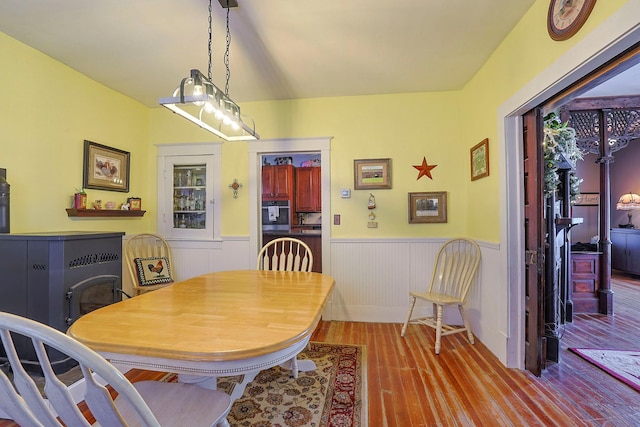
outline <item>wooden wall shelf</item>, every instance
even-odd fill
[[[74,209],[70,208],[66,210],[69,217],[141,217],[145,215],[146,210],[120,210],[114,209],[110,210],[106,209]]]

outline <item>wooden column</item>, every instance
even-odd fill
[[[599,143],[600,156],[597,161],[600,165],[600,227],[599,231],[600,241],[600,287],[598,291],[599,307],[599,313],[608,315],[613,314],[613,292],[611,289],[611,250],[610,227],[610,202],[611,198],[610,183],[610,164],[614,160],[611,154],[611,148],[608,143],[609,137],[609,131],[606,125],[606,116],[609,110],[599,110],[600,138],[600,145]]]

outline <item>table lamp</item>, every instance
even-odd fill
[[[620,197],[616,206],[617,210],[628,210],[628,224],[619,224],[619,228],[636,228],[632,223],[632,215],[631,211],[633,210],[640,209],[640,195],[631,192],[624,194]]]

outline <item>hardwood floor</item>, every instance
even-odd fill
[[[547,367],[540,379],[526,371],[505,368],[481,342],[470,345],[464,334],[443,337],[441,356],[433,354],[434,331],[422,325],[410,325],[405,338],[400,337],[401,324],[342,322],[321,322],[311,340],[335,343],[362,344],[367,346],[368,427],[468,426],[605,426],[634,427],[640,425],[640,393],[568,351],[567,347],[602,347],[631,350],[640,348],[640,280],[616,274],[612,283],[614,293],[614,316],[577,314],[573,323],[567,324],[562,337],[561,362]],[[0,421],[0,426],[16,425]]]
[[[471,346],[463,333],[444,337],[440,357],[433,353],[434,331],[422,325],[410,325],[405,338],[400,337],[401,324],[391,324],[339,322],[322,322],[311,340],[367,345],[369,427],[412,426],[640,426],[640,393],[569,351],[567,347],[600,347],[640,351],[640,280],[616,275],[612,284],[614,293],[614,316],[577,314],[573,323],[566,324],[562,339],[561,363],[550,365],[539,379],[526,371],[505,368],[481,342]]]

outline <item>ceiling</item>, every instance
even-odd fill
[[[536,0],[415,0],[391,1],[356,0],[239,0],[239,7],[230,10],[231,37],[229,94],[236,102],[412,92],[461,90]],[[169,96],[191,68],[199,68],[206,76],[208,67],[208,0],[55,0],[1,0],[0,5],[0,31],[50,56],[97,81],[149,106],[157,106],[157,98]],[[224,52],[225,48],[226,10],[213,0],[213,82],[224,90],[225,82]]]
[[[364,0],[238,0],[239,7],[230,9],[231,38],[229,95],[237,102],[412,92],[461,90],[536,0],[406,0],[399,2]],[[50,56],[97,81],[151,107],[156,106],[158,98],[169,96],[191,68],[199,68],[206,76],[208,68],[208,0],[96,0],[1,0],[0,5],[0,31]],[[226,13],[217,0],[213,0],[212,75],[214,83],[224,90],[226,75],[223,59],[226,43]],[[640,93],[640,66],[635,66],[580,97],[620,96]]]

